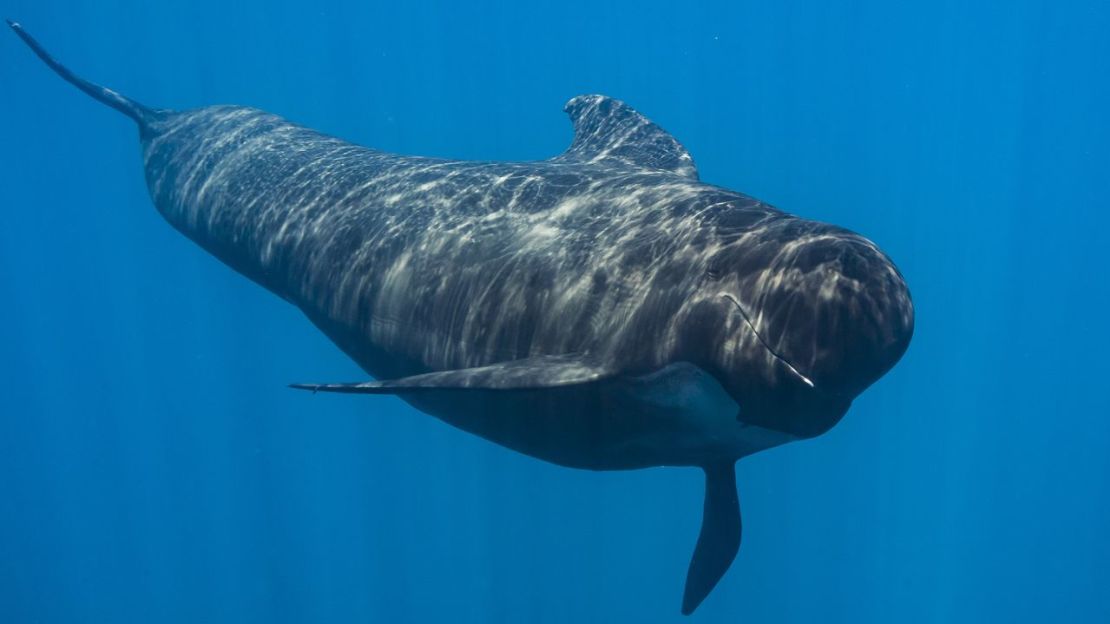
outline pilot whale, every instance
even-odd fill
[[[824,433],[842,418],[854,398],[897,363],[909,344],[914,324],[911,294],[895,265],[872,241],[843,228],[792,216],[752,197],[699,181],[694,161],[677,139],[618,99],[595,95],[574,97],[564,107],[574,126],[574,140],[566,152],[539,162],[474,162],[397,155],[355,145],[252,108],[222,105],[182,111],[151,108],[77,76],[53,59],[19,24],[7,22],[47,65],[81,90],[137,122],[149,195],[168,223],[226,264],[294,305],[375,380],[350,383],[294,384],[312,391],[397,395],[419,410],[487,440],[547,462],[583,469],[612,470],[667,466],[697,467],[705,472],[704,518],[687,574],[681,612],[691,614],[726,572],[738,550],[742,529],[733,464],[756,451]]]

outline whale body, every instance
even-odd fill
[[[78,77],[56,62],[19,24],[8,24],[53,70],[93,97],[134,119],[139,129],[146,180],[155,206],[171,225],[229,266],[296,306],[375,380],[350,383],[294,384],[314,391],[396,395],[427,414],[510,449],[563,466],[600,470],[686,465],[703,469],[707,478],[703,522],[687,575],[682,611],[691,614],[727,571],[740,545],[741,524],[733,463],[759,450],[820,434],[838,422],[857,395],[889,370],[907,349],[913,330],[913,306],[907,286],[893,263],[874,243],[844,228],[794,217],[750,196],[700,182],[693,159],[675,138],[624,103],[598,94],[573,98],[564,107],[576,130],[571,147],[552,159],[535,162],[475,162],[395,155],[348,143],[252,108],[222,105],[178,112],[151,108]]]

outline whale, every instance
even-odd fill
[[[421,412],[508,449],[561,466],[592,470],[623,470],[670,466],[702,470],[705,484],[702,523],[687,571],[680,612],[690,615],[718,584],[738,553],[742,529],[734,463],[761,450],[821,435],[841,420],[856,397],[890,370],[904,354],[913,334],[914,308],[905,279],[888,256],[872,241],[843,227],[797,217],[747,195],[701,181],[692,156],[672,135],[624,102],[600,95],[576,96],[564,105],[575,131],[569,148],[547,160],[522,162],[465,161],[393,154],[346,142],[254,108],[223,105],[184,110],[154,108],[79,77],[54,59],[22,26],[9,20],[10,27],[51,69],[88,95],[132,119],[137,125],[145,177],[152,203],[169,224],[219,260],[296,307],[368,375],[363,381],[296,383],[294,389],[398,397]]]

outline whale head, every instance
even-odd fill
[[[827,431],[843,417],[854,398],[894,366],[906,350],[913,332],[914,314],[911,296],[903,278],[891,260],[871,241],[846,229],[785,215],[748,231],[711,258],[707,272],[711,277],[702,296],[714,302],[723,326],[710,357],[710,368],[740,407],[737,419],[742,425],[755,425],[797,438],[813,437]]]

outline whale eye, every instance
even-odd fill
[[[706,278],[711,281],[718,281],[723,275],[723,271],[718,267],[714,265],[710,265],[706,270],[705,275]]]

